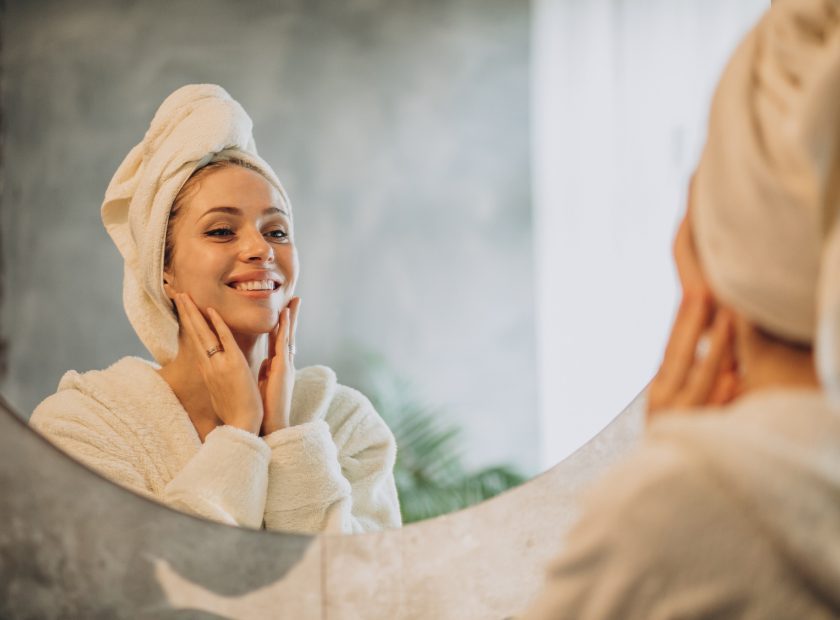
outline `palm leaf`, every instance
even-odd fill
[[[523,482],[526,478],[510,465],[498,465],[471,472],[463,464],[463,433],[460,427],[446,419],[444,412],[424,404],[414,396],[414,391],[408,382],[391,372],[380,357],[368,354],[365,365],[370,370],[362,390],[367,394],[394,434],[398,448],[396,464],[394,471],[404,523],[409,523],[462,509],[481,502]]]

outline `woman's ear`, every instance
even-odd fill
[[[170,273],[164,272],[163,277],[163,288],[165,293],[170,300],[174,300],[175,295],[177,292],[171,283],[175,282]]]
[[[714,300],[714,296],[706,280],[694,243],[689,213],[687,211],[679,226],[673,242],[673,255],[682,291],[684,297],[691,297]]]

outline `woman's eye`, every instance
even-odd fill
[[[209,237],[225,237],[233,235],[233,229],[224,227],[218,227],[220,228],[215,228],[206,232],[205,235]]]
[[[288,235],[284,230],[280,229],[277,229],[266,232],[265,235],[275,240],[285,241],[288,240]]]

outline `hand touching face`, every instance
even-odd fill
[[[734,313],[718,304],[704,276],[693,240],[689,207],[675,235],[673,253],[682,290],[682,297],[660,368],[648,389],[648,417],[664,412],[698,408],[708,405],[722,405],[735,398],[738,388],[738,377],[734,343]]]

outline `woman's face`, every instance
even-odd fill
[[[280,310],[288,304],[293,294],[299,267],[288,210],[279,192],[259,173],[236,165],[216,169],[200,179],[185,200],[173,225],[173,251],[169,269],[164,273],[165,289],[170,297],[177,293],[188,293],[203,313],[210,306],[216,310],[234,333],[253,335],[270,332],[277,322]]]

